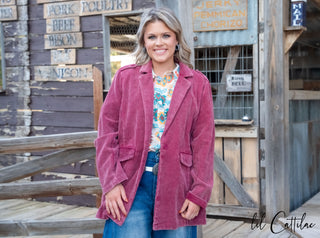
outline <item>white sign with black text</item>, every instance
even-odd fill
[[[227,86],[226,87],[226,91],[229,92],[248,92],[252,91],[252,75],[250,74],[228,74],[226,77]]]

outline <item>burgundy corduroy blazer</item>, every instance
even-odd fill
[[[181,62],[179,76],[172,97],[164,132],[161,139],[161,145],[157,187],[155,202],[153,226],[153,230],[174,229],[181,226],[206,224],[206,207],[211,194],[213,183],[214,136],[214,120],[212,94],[209,80],[200,72],[189,68]],[[97,169],[103,192],[101,205],[97,214],[97,218],[108,219],[109,217],[106,211],[104,194],[112,189],[116,184],[123,183],[129,202],[124,202],[127,212],[131,208],[145,165],[150,143],[153,118],[153,100],[154,94],[152,72],[152,62],[150,61],[143,66],[133,65],[125,66],[118,70],[102,108],[100,115],[98,131],[98,137],[95,142]],[[197,204],[201,207],[199,215],[191,221],[182,218],[179,212],[186,198]],[[126,218],[122,216],[120,221],[114,220],[117,224],[122,225]]]

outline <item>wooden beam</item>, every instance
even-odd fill
[[[311,2],[313,2],[318,8],[319,10],[320,8],[320,0],[311,0]]]
[[[206,209],[206,210],[207,215],[218,216],[228,217],[241,218],[247,218],[252,219],[256,213],[258,218],[259,216],[259,210],[258,208],[254,208],[239,206],[234,205],[214,204],[209,203]]]
[[[214,169],[222,180],[224,181],[238,201],[239,201],[242,206],[248,207],[252,207],[252,208],[256,207],[256,204],[244,189],[243,187],[235,177],[231,171],[224,162],[221,158],[220,156],[215,153],[214,165]]]
[[[14,183],[0,184],[0,199],[2,200],[7,199],[26,198],[62,196],[68,196],[84,194],[94,194],[101,193],[101,188],[100,183],[98,178],[87,178],[83,179],[72,179],[60,180],[42,181],[34,182],[18,183]]]
[[[93,68],[93,96],[94,104],[93,102],[94,108],[94,127],[96,131],[98,128],[98,123],[100,112],[103,102],[103,82],[102,73],[98,68],[94,67]]]
[[[94,141],[97,137],[97,131],[90,131],[88,132],[82,132],[61,134],[49,135],[16,138],[0,139],[0,154],[10,154],[30,152],[40,151],[44,151],[62,149],[66,149],[83,148],[94,147]]]
[[[287,53],[289,53],[288,52],[292,46],[297,40],[304,31],[306,31],[306,27],[300,26],[291,26],[286,28],[285,27],[284,33],[285,31],[285,48],[284,52]]]
[[[49,234],[51,235],[84,234],[103,233],[104,223],[105,225],[105,220],[94,218],[84,218],[80,219],[42,220],[0,220],[0,237],[17,236],[46,236]]]
[[[13,166],[4,167],[0,169],[0,183],[10,182],[36,174],[45,171],[53,169],[57,167],[84,160],[91,159],[95,158],[95,148],[83,148],[81,149],[76,149],[64,151],[57,152],[44,156],[40,158],[12,165]]]
[[[289,90],[289,80],[288,75],[289,71],[288,62],[288,54],[285,54],[284,33],[283,29],[288,26],[289,12],[289,1],[283,0],[272,0],[268,1],[264,1],[264,24],[265,28],[264,35],[264,50],[265,52],[264,57],[265,71],[264,69],[265,91],[265,110],[264,114],[265,120],[265,135],[266,187],[266,221],[270,223],[277,211],[282,211],[289,212],[290,208],[290,191],[289,187],[290,181],[290,174],[289,141],[289,102],[288,98]]]
[[[218,119],[214,120],[216,126],[224,125],[231,126],[249,126],[253,125],[253,120],[247,121],[227,119]]]
[[[320,100],[320,91],[316,91],[300,90],[290,90],[289,93],[289,99],[292,100]]]
[[[229,51],[228,55],[222,76],[221,81],[218,87],[218,91],[215,104],[215,108],[223,108],[225,105],[227,97],[226,86],[226,78],[228,74],[232,74],[234,72],[238,59],[239,53],[240,55],[241,46],[232,46]],[[217,118],[221,118],[221,115],[217,114],[214,116]],[[220,113],[221,109],[216,112]]]
[[[215,137],[218,138],[218,137],[225,138],[258,138],[258,128],[255,126],[246,126],[242,127],[236,126],[217,126],[216,124],[215,131]]]

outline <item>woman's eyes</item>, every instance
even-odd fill
[[[161,37],[165,39],[172,37],[171,36],[170,34],[169,34],[165,34]],[[153,40],[157,38],[156,36],[152,35],[151,35],[147,37],[149,38],[147,39]]]

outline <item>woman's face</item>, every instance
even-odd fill
[[[146,25],[144,36],[144,40],[145,44],[144,45],[146,49],[148,54],[152,60],[154,66],[167,66],[169,71],[174,65],[174,58],[175,48],[178,43],[175,33],[171,30],[161,21],[154,21],[156,22],[151,22]]]

